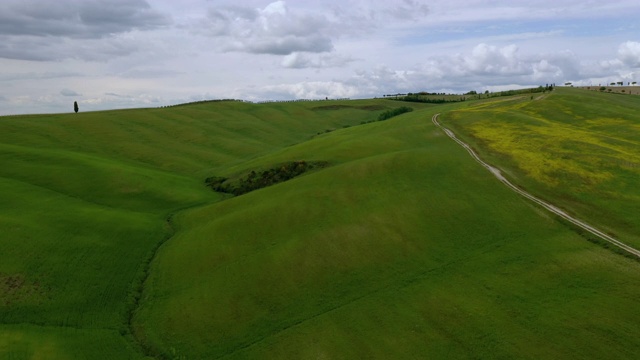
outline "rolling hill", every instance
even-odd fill
[[[581,198],[562,184],[551,186],[528,172],[528,147],[494,145],[518,135],[526,145],[551,134],[563,134],[561,147],[585,153],[578,141],[591,131],[589,144],[608,148],[592,155],[606,161],[633,153],[638,121],[633,112],[640,104],[628,96],[559,89],[544,98],[513,97],[440,105],[410,103],[414,111],[383,121],[375,121],[381,112],[407,104],[384,100],[333,101],[255,104],[236,102],[211,102],[168,108],[0,118],[0,232],[0,357],[5,358],[285,358],[631,358],[637,353],[640,312],[640,263],[607,249],[506,188],[429,121],[435,112],[490,160],[504,168],[513,180],[542,196],[563,200],[561,204],[626,239],[638,239],[633,210],[635,173],[613,172],[606,197],[620,189],[618,203],[601,200],[597,181]],[[293,179],[238,196],[214,192],[204,184],[207,177],[235,178],[301,160],[328,163]],[[578,167],[597,180],[613,170],[595,166],[592,158],[578,165],[559,156],[552,170],[575,176]],[[573,127],[572,119],[592,113],[601,104],[607,123]]]

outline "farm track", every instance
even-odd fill
[[[542,200],[519,188],[504,177],[499,169],[484,162],[469,145],[458,139],[452,131],[442,126],[438,121],[439,112],[432,116],[432,121],[436,127],[440,128],[443,132],[460,145],[479,163],[486,168],[500,181],[515,192],[524,197],[541,206],[550,212],[556,215],[586,231],[598,237],[639,258],[640,258],[640,250],[630,246],[622,242],[603,232],[581,220],[574,217],[568,214],[563,210],[547,202]]]

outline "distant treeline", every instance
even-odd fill
[[[545,86],[540,86],[536,88],[531,88],[516,90],[511,90],[498,92],[490,93],[485,92],[486,97],[493,97],[508,96],[528,94],[537,93],[544,93],[548,91],[552,91],[555,87],[555,84],[548,84]]]
[[[537,93],[542,93],[553,90],[556,84],[546,84],[546,86],[541,86],[533,88],[495,92],[489,92],[488,90],[483,93],[479,93],[475,91],[470,91],[462,95],[441,93],[435,93],[423,92],[403,94],[384,95],[387,99],[400,101],[439,104],[461,102],[471,99],[477,99],[498,97]]]

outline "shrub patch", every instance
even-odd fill
[[[260,172],[252,171],[234,180],[222,177],[209,177],[205,179],[205,183],[215,191],[237,195],[241,195],[259,189],[289,180],[310,170],[317,168],[322,168],[328,166],[328,162],[324,161],[319,161],[309,162],[303,160],[285,163],[267,170]]]
[[[410,107],[404,106],[393,109],[389,110],[388,110],[380,114],[378,118],[378,121],[382,121],[399,115],[405,113],[413,111],[414,110]]]

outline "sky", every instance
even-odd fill
[[[302,1],[212,0],[0,0],[0,115],[71,112],[75,100],[82,111],[142,107],[156,107],[199,100],[232,98],[253,101],[294,99],[355,98],[381,97],[386,94],[426,91],[456,93],[504,90],[550,84],[598,85],[614,82],[640,82],[640,2],[636,0],[529,0],[525,1],[477,0],[317,0]]]

